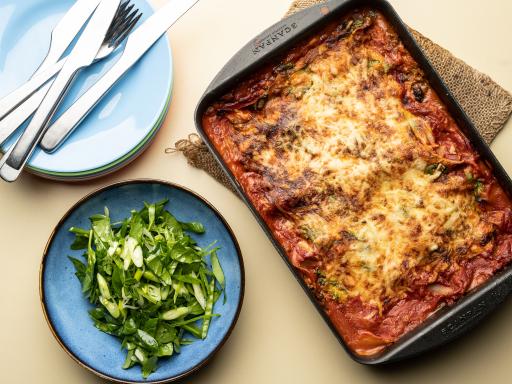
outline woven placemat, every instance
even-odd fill
[[[422,49],[451,91],[487,142],[490,143],[504,126],[512,112],[512,95],[496,83],[488,76],[476,70],[461,60],[453,56],[450,52],[436,44],[418,32],[409,28]],[[178,141],[173,148],[167,149],[168,153],[182,153],[187,159],[189,164],[205,171],[229,189],[234,191],[233,186],[206,146],[196,134],[191,134],[188,138]],[[287,14],[288,15],[310,6],[321,3],[321,0],[294,0]]]

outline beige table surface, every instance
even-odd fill
[[[230,193],[205,174],[190,167],[180,155],[164,155],[164,149],[194,130],[192,115],[197,101],[209,82],[221,67],[247,40],[279,19],[287,10],[288,0],[202,0],[170,32],[175,60],[175,81],[173,101],[164,126],[147,152],[124,170],[95,181],[75,185],[50,182],[26,174],[12,186],[0,182],[0,266],[0,383],[97,383],[102,381],[74,363],[53,338],[44,320],[39,301],[38,284],[41,254],[53,226],[72,204],[90,191],[116,181],[135,178],[158,178],[180,183],[202,194],[223,212],[239,239],[246,265],[246,295],[239,321],[229,340],[214,360],[203,370],[185,381],[197,383],[416,383],[512,383],[512,303],[510,299],[482,325],[466,337],[440,350],[408,363],[384,369],[371,369],[352,362],[342,349],[244,205]],[[510,21],[512,14],[512,0],[390,0],[406,22],[444,46],[512,91],[512,52],[510,38]],[[491,147],[507,169],[512,173],[512,152],[509,144],[512,140],[512,122]],[[158,6],[166,0],[154,0]]]

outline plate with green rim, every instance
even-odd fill
[[[152,48],[110,91],[75,131],[55,153],[48,154],[38,148],[30,159],[26,170],[39,176],[66,181],[88,179],[101,176],[119,169],[137,157],[147,148],[162,124],[168,110],[171,98],[173,81],[173,58],[168,38],[164,35]],[[8,0],[0,4],[0,24],[6,27],[0,29],[0,82],[3,86],[0,92],[1,97],[23,84],[37,68],[42,61],[49,47],[51,32],[58,21],[73,4],[74,0],[57,0],[50,2],[43,0],[27,0],[23,2]],[[56,119],[119,59],[121,50],[107,59],[97,63],[83,71],[78,77],[56,115]],[[155,11],[147,0],[131,0],[144,13],[139,25]],[[21,132],[17,132],[5,143],[0,146],[0,150],[5,153]]]
[[[105,176],[118,170],[124,167],[133,161],[145,151],[150,145],[154,137],[158,132],[165,119],[166,118],[171,99],[169,94],[169,101],[157,123],[148,134],[145,139],[138,144],[130,153],[118,160],[112,163],[97,169],[90,170],[89,172],[75,173],[60,173],[56,172],[52,173],[45,173],[36,168],[30,169],[30,172],[44,178],[52,180],[77,182],[89,180]]]

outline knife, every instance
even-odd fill
[[[45,72],[49,68],[58,61],[75,38],[99,4],[100,0],[80,0],[75,3],[63,17],[52,31],[49,51],[44,60],[34,74],[33,77]],[[17,90],[0,99],[0,120],[27,99],[26,94]]]
[[[120,0],[102,0],[95,11],[72,51],[68,57],[64,66],[53,83],[26,130],[0,161],[0,177],[7,181],[15,181],[19,175],[47,128],[49,123],[60,103],[65,96],[69,86],[80,69],[92,64],[102,44],[120,5]]]
[[[124,51],[118,62],[94,85],[85,93],[49,128],[40,144],[43,149],[48,152],[54,152],[113,86],[158,40],[176,21],[198,2],[198,0],[171,0],[169,3],[156,12],[131,34],[127,41]]]

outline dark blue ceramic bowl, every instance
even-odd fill
[[[180,379],[205,365],[220,348],[229,336],[236,322],[242,304],[244,289],[244,275],[243,262],[238,244],[230,228],[218,211],[202,198],[185,188],[162,181],[148,180],[136,180],[116,184],[106,187],[87,196],[73,206],[60,221],[50,238],[43,257],[40,275],[40,293],[44,313],[51,330],[59,343],[76,362],[100,376],[114,381],[134,383],[158,383]],[[81,286],[74,274],[74,268],[67,256],[81,257],[82,251],[69,250],[74,236],[67,231],[71,226],[88,227],[90,215],[102,212],[107,205],[114,221],[127,217],[132,209],[141,209],[144,201],[155,202],[165,198],[170,199],[167,208],[181,221],[201,221],[207,230],[205,234],[193,236],[201,246],[206,246],[216,239],[221,249],[218,254],[225,274],[227,299],[224,304],[222,296],[215,305],[214,312],[222,315],[212,319],[207,338],[183,347],[181,353],[160,361],[158,368],[146,381],[142,378],[139,365],[125,371],[121,367],[125,358],[125,351],[121,350],[120,341],[114,337],[101,332],[94,327],[88,313],[91,306],[81,293]]]

